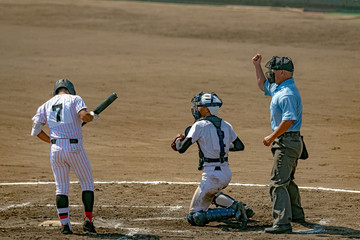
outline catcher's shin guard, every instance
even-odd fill
[[[230,196],[221,192],[217,193],[219,194],[216,194],[212,202],[214,204],[218,207],[229,207],[229,202],[233,201],[232,202],[232,204],[230,207],[236,203],[234,202],[238,202]],[[244,203],[243,204],[246,214],[247,218],[250,218],[254,216],[255,212],[249,207]]]
[[[214,209],[210,209],[207,211],[206,212],[202,211],[197,212],[192,215],[193,222],[198,226],[203,226],[210,222],[215,221],[223,220],[226,219],[231,218],[235,216],[235,210],[232,208],[218,208]]]

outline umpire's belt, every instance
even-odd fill
[[[211,158],[204,158],[204,162],[210,163],[221,162],[222,162],[220,158],[213,159]],[[228,161],[228,157],[225,157],[224,160],[226,163]]]
[[[285,132],[285,133],[281,135],[281,137],[296,136],[300,136],[300,131],[293,131],[289,132]]]
[[[78,143],[78,139],[69,139],[70,144]],[[51,139],[51,144],[55,144],[57,139]]]

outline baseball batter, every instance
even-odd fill
[[[202,170],[202,179],[200,184],[193,195],[187,220],[191,225],[202,226],[210,222],[234,217],[239,222],[241,229],[245,227],[249,218],[253,216],[254,212],[244,204],[221,192],[231,181],[232,173],[229,167],[228,154],[229,151],[240,151],[244,150],[244,145],[238,137],[229,123],[216,116],[222,104],[221,99],[214,93],[205,93],[201,92],[192,99],[193,106],[192,113],[195,119],[195,123],[185,131],[185,135],[179,133],[173,141],[172,148],[180,153],[184,153],[193,143],[197,143],[199,150],[199,170]],[[218,208],[212,209],[208,209],[212,202]]]
[[[76,95],[75,89],[72,83],[67,79],[60,79],[55,83],[53,97],[45,103],[39,107],[33,119],[33,125],[31,135],[39,137],[41,140],[51,144],[50,151],[50,160],[56,184],[56,205],[61,224],[61,232],[64,234],[72,234],[72,229],[69,216],[69,205],[68,196],[70,184],[69,177],[70,167],[79,180],[82,188],[82,199],[85,210],[85,214],[83,226],[83,231],[96,233],[92,220],[92,214],[94,202],[94,183],[90,163],[83,146],[83,139],[81,125],[82,122],[88,122],[96,120],[98,115],[93,112],[87,112],[87,108],[82,98]],[[46,123],[50,131],[50,136],[45,133],[42,129]]]

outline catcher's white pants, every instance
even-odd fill
[[[51,145],[50,160],[56,183],[56,195],[68,195],[70,187],[69,173],[71,168],[79,180],[83,192],[84,191],[94,191],[94,183],[93,179],[91,166],[82,143],[81,138],[77,144],[70,144],[69,139],[57,139],[56,143]]]
[[[201,183],[196,190],[193,196],[190,206],[190,213],[194,213],[202,210],[205,211],[208,209],[215,195],[223,189],[227,187],[231,180],[232,173],[229,167],[228,162],[226,162],[220,165],[221,170],[215,170],[215,166],[204,166]],[[229,207],[233,201],[232,199],[229,199]]]

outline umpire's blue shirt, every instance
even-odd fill
[[[264,85],[264,89],[265,95],[270,96],[272,98],[270,106],[271,118],[271,126],[274,132],[283,120],[296,120],[286,132],[296,131],[300,131],[301,126],[302,122],[302,103],[300,94],[296,86],[293,78],[291,78],[286,80],[279,85],[275,84],[271,84],[267,80]]]

